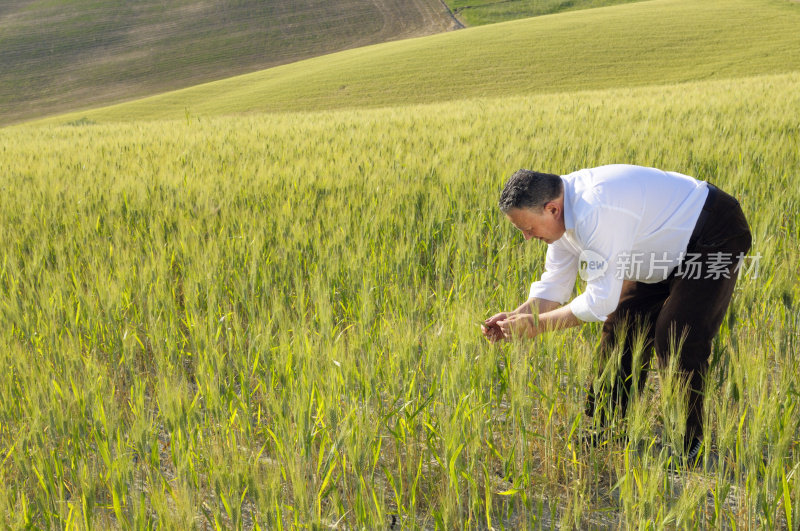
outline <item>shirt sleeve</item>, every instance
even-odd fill
[[[602,322],[618,307],[624,277],[619,274],[619,267],[625,254],[630,254],[639,218],[630,211],[612,207],[597,207],[584,219],[580,221],[576,227],[576,234],[583,243],[585,250],[591,251],[604,260],[606,264],[605,270],[600,274],[588,279],[586,290],[580,295],[571,301],[569,305],[572,312],[579,320],[590,322]]]
[[[539,298],[563,304],[569,300],[574,287],[578,269],[578,256],[572,252],[559,240],[548,246],[545,261],[545,271],[542,275],[540,280],[533,283],[530,289],[529,298]]]

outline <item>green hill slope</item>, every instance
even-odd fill
[[[540,17],[351,50],[96,111],[74,114],[71,119],[85,116],[92,120],[116,120],[182,118],[188,113],[203,115],[384,106],[498,96],[635,86],[797,71],[800,65],[800,4],[781,0],[721,0],[707,3],[693,0],[656,0]]]
[[[95,106],[179,88],[349,48],[395,39],[443,32],[455,23],[440,0],[339,0],[332,2],[317,0],[218,0],[188,1],[64,0],[57,2],[13,0],[0,4],[0,124],[78,107]]]
[[[471,26],[487,24],[562,12],[593,8],[643,0],[446,0],[447,5],[462,22]]]

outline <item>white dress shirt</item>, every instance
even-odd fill
[[[587,284],[585,291],[570,302],[569,307],[577,318],[590,322],[604,321],[619,303],[623,279],[651,283],[666,279],[684,257],[690,237],[708,194],[707,183],[682,174],[631,165],[609,165],[580,171],[562,176],[564,187],[564,220],[566,231],[562,237],[548,246],[544,272],[540,280],[532,284],[529,296],[562,303],[570,299],[580,267]]]

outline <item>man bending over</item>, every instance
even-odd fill
[[[585,322],[603,322],[600,352],[603,361],[607,360],[620,336],[623,340],[621,364],[610,389],[604,389],[614,408],[624,415],[631,392],[634,337],[644,333],[645,342],[638,384],[642,389],[652,348],[664,364],[672,353],[680,357],[677,364],[689,387],[688,412],[684,450],[689,460],[697,460],[702,444],[703,381],[708,368],[713,338],[718,331],[730,301],[741,263],[751,244],[751,235],[744,215],[736,199],[712,185],[678,173],[628,165],[611,165],[579,171],[562,176],[520,169],[507,180],[499,201],[499,208],[526,239],[540,239],[548,245],[543,276],[531,286],[528,300],[513,311],[498,313],[485,321],[482,332],[492,341],[521,337],[533,338],[543,332],[577,326]],[[585,292],[569,301],[579,271],[587,283]],[[595,395],[590,385],[587,400],[587,414],[595,415]],[[606,412],[601,412],[600,424],[607,423]]]

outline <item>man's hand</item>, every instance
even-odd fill
[[[485,320],[481,327],[484,335],[487,339],[493,343],[501,340],[504,338],[503,333],[498,323],[507,319],[511,314],[508,312],[500,312]]]
[[[538,323],[537,317],[531,314],[513,314],[502,320],[497,323],[502,333],[502,337],[508,340],[523,338],[533,338],[539,334]]]
[[[543,299],[532,298],[513,311],[499,313],[485,320],[481,327],[485,337],[493,343],[504,339],[509,340],[513,339],[528,338],[532,339],[546,331],[558,330],[581,325],[582,321],[575,317],[568,305],[559,307],[559,303]]]

